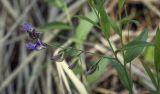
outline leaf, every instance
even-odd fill
[[[125,0],[118,0],[118,7],[120,11],[123,6],[125,2]]]
[[[96,23],[89,18],[84,16],[79,16],[81,15],[77,16],[73,16],[84,20],[85,20],[96,26],[96,27],[100,29],[100,27],[101,26],[97,25],[97,23]]]
[[[136,20],[130,20],[130,22],[135,24],[137,25],[141,24]]]
[[[93,0],[87,0],[89,5],[91,6],[89,7],[93,7]]]
[[[55,62],[60,62],[64,60],[65,56],[65,54],[63,50],[61,51],[56,55],[51,57],[51,60]]]
[[[76,41],[76,42],[80,44],[84,42],[87,37],[93,26],[94,25],[89,22],[85,20],[80,20],[80,23],[76,29],[75,36],[74,37]],[[86,17],[90,18],[90,20],[92,20],[95,24],[98,20],[94,12],[90,12]]]
[[[148,64],[145,64],[142,60],[141,62],[144,68],[151,80],[155,87],[158,88],[156,80],[153,74],[147,65]]]
[[[80,49],[80,45],[83,44],[83,43],[86,39],[88,36],[88,35],[90,32],[93,26],[93,24],[85,20],[81,19],[80,18],[80,22],[78,26],[75,31],[74,39],[76,43],[75,46],[76,49]],[[73,70],[75,74],[79,74],[84,73],[84,71],[82,67],[82,64],[84,63],[78,63]],[[93,11],[89,13],[85,16],[94,22],[95,24],[98,20],[96,15]],[[81,62],[81,59],[80,60]]]
[[[132,91],[132,88],[133,84],[132,80],[124,66],[116,61],[117,60],[111,60],[111,62],[115,68],[117,72],[119,78],[121,82],[125,87],[126,88],[130,91]]]
[[[155,42],[154,56],[154,61],[157,73],[159,70],[160,72],[160,57],[159,59],[160,53],[160,29],[158,28],[156,33]]]
[[[99,63],[98,65],[99,69],[100,70],[97,70],[93,73],[87,76],[87,81],[89,85],[93,84],[94,82],[98,80],[105,71],[107,68],[106,66],[108,65],[108,59],[106,58],[102,58]]]
[[[159,91],[160,89],[160,74],[159,76],[160,70],[160,57],[159,59],[160,53],[160,28],[158,28],[156,33],[155,42],[154,55],[154,62],[157,75],[157,81],[159,89],[158,87]]]
[[[97,61],[99,62],[97,62],[90,67],[86,74],[89,75],[95,72],[98,67],[99,69],[99,65],[98,65],[101,61],[103,58],[102,58]]]
[[[69,61],[68,68],[71,69],[75,68],[78,63],[79,57],[75,57],[70,63]]]
[[[75,56],[76,57],[78,56],[83,52],[79,50],[74,48],[67,48],[65,51],[65,55],[68,56],[74,57]]]
[[[106,13],[103,7],[99,10],[100,14],[101,19],[100,17],[101,23],[102,31],[105,37],[108,39],[110,35],[109,30],[110,32],[110,24],[109,17]]]
[[[151,94],[160,94],[160,92],[158,91],[150,91]]]
[[[62,9],[64,6],[64,0],[47,0],[49,5],[55,7],[55,6]]]
[[[107,38],[108,39],[110,34],[109,33],[110,27],[109,16],[107,14],[103,5],[104,5],[105,0],[93,0],[91,3],[91,0],[89,0],[89,4],[91,4],[92,2],[93,6],[92,4],[93,8],[93,9],[100,21],[100,25],[103,33],[106,39]]]
[[[144,54],[143,52],[144,60],[145,60],[150,63],[152,64],[154,61],[154,47],[147,47],[145,50]]]
[[[141,53],[146,45],[150,45],[146,42],[148,35],[148,31],[145,29],[137,38],[132,41],[133,42],[128,43],[129,47],[133,46],[134,45],[139,44],[139,46],[141,42],[143,42],[141,47],[136,47],[133,49],[129,49],[125,51],[124,56],[125,63],[131,62],[134,58],[135,59],[140,53],[141,55]],[[128,48],[126,46],[123,47]]]
[[[43,26],[42,26],[39,28],[43,31],[49,31],[55,29],[71,29],[71,27],[65,23],[61,22],[50,22],[52,23],[48,23]]]
[[[112,18],[108,16],[108,20],[110,24],[110,25],[114,31],[115,32],[121,37],[122,37],[122,32],[121,31],[120,24],[117,22],[112,20]]]
[[[95,8],[98,10],[102,9],[105,2],[105,0],[92,0]]]
[[[137,20],[133,20],[133,16],[132,15],[130,16],[124,17],[124,18],[120,20],[120,24],[125,25],[129,23],[133,23],[137,25],[139,25],[139,22]]]
[[[133,41],[131,42],[126,45],[125,45],[120,49],[118,50],[120,51],[129,50],[139,47],[137,48],[141,47],[152,46],[154,46],[154,45],[148,42],[142,41]]]

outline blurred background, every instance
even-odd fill
[[[86,72],[90,66],[97,62],[101,58],[100,55],[112,55],[112,53],[108,45],[108,44],[99,28],[88,22],[84,20],[77,17],[77,15],[86,16],[96,23],[98,23],[98,20],[92,10],[89,6],[86,0],[0,0],[0,94],[88,94],[128,94],[128,92],[123,86],[117,76],[117,72],[107,59],[103,59],[94,73],[86,76]],[[126,0],[124,7],[121,13],[122,17],[131,16],[135,20],[139,22],[139,24],[131,23],[123,26],[123,38],[124,44],[131,40],[142,32],[146,27],[149,31],[149,36],[148,41],[152,42],[154,41],[155,31],[158,26],[160,26],[160,0]],[[132,76],[134,83],[134,89],[135,94],[149,94],[149,89],[153,89],[153,85],[146,74],[138,58],[144,59],[147,64],[152,70],[153,66],[153,56],[154,52],[152,47],[148,47],[141,55],[132,62]],[[20,30],[21,24],[25,22],[31,23],[36,30],[42,32],[41,40],[48,44],[53,45],[53,47],[49,48],[50,50],[45,49],[37,51],[31,51],[26,49],[26,42],[31,41],[28,35]],[[118,21],[118,0],[106,0],[105,4],[106,12],[110,15],[113,20]],[[51,60],[52,55],[57,53],[56,52],[60,49],[59,45],[64,48],[71,47],[85,51],[88,53],[82,53],[78,56],[79,51],[75,50],[68,51],[66,57],[62,57],[61,56],[62,60]],[[120,47],[120,40],[118,36],[111,31],[111,35],[110,39],[112,44],[115,48]],[[130,38],[128,38],[128,30],[130,33]]]

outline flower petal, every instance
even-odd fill
[[[36,48],[37,50],[46,49],[47,48],[45,44],[39,39],[38,39],[36,43]]]
[[[39,32],[34,29],[33,30],[30,34],[30,36],[34,39],[35,39],[39,38],[42,33],[43,32]]]
[[[33,28],[31,24],[29,23],[23,23],[21,26],[21,31],[26,32],[32,32]]]
[[[36,44],[30,42],[26,44],[26,48],[30,50],[35,50],[36,48]]]

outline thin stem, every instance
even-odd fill
[[[63,49],[64,51],[68,49],[71,49],[76,50],[81,52],[79,53],[86,53],[99,56],[104,58],[113,59],[115,58],[113,58],[108,56],[102,55],[95,53],[91,53],[93,52],[86,51],[79,49],[71,47],[63,47],[54,45],[46,44],[49,48],[53,48],[54,47]]]
[[[130,87],[129,92],[131,94],[133,94],[132,88],[132,84],[130,82],[130,78],[128,76],[131,76],[129,75],[128,74],[126,68],[127,62],[126,64],[125,59],[124,61],[123,59],[124,66],[123,64],[125,72],[127,75],[126,74],[127,78],[127,82],[128,81]],[[121,39],[120,37],[121,41],[121,46],[123,47],[124,46],[123,42],[123,38],[122,37],[123,33],[121,32]],[[122,18],[121,15],[121,11],[123,10],[119,9],[119,20],[123,19]],[[124,60],[124,58],[125,54],[123,50],[122,53],[123,58]],[[122,31],[122,25],[120,23],[120,27],[121,31]],[[131,68],[131,65],[130,66]]]
[[[159,79],[159,75],[158,70],[156,70],[157,82],[157,84],[159,88],[157,88],[157,92],[158,91],[160,90],[159,84],[160,86],[159,82],[160,83]]]

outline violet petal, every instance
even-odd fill
[[[35,50],[36,48],[36,44],[30,42],[26,44],[26,48],[30,50]]]
[[[37,50],[46,49],[46,45],[40,40],[38,39],[36,43],[36,48]]]
[[[30,34],[31,37],[35,39],[35,38],[39,38],[42,33],[43,32],[39,32],[34,29],[33,30]]]
[[[21,31],[26,32],[32,32],[33,28],[31,24],[29,23],[23,23],[21,26]]]

